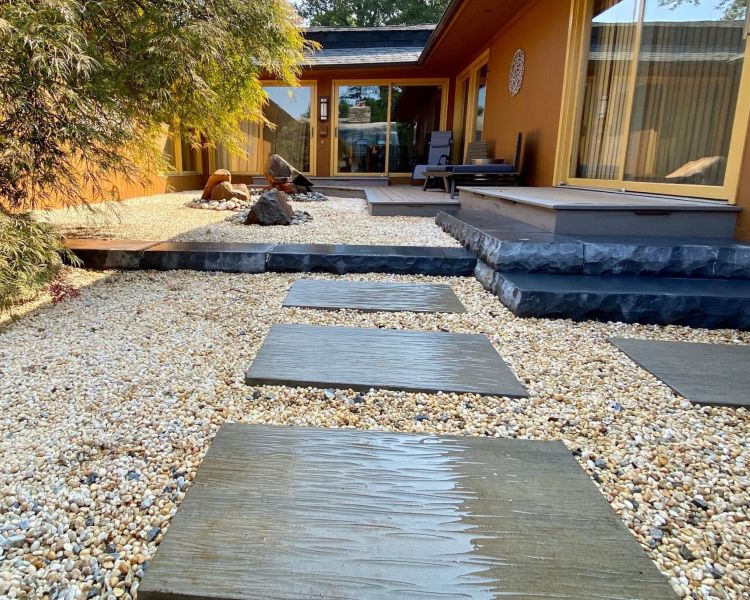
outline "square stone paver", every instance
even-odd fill
[[[413,284],[386,282],[334,281],[316,280],[301,280],[294,283],[282,306],[310,308],[327,310],[350,309],[365,311],[386,311],[440,312],[461,313],[467,311],[448,284]]]
[[[291,324],[277,324],[272,327],[246,375],[248,385],[270,385],[367,390],[374,388],[422,392],[453,392],[515,397],[525,397],[528,393],[485,336],[476,334],[426,332],[315,326]]]
[[[695,343],[616,338],[611,338],[610,342],[614,344],[640,366],[662,381],[680,395],[692,402],[711,405],[750,406],[750,345]]]
[[[561,442],[410,435],[379,432],[225,424],[217,435],[148,569],[138,593],[139,600],[307,600],[315,598],[356,600],[548,598],[657,600],[675,597],[670,586]]]

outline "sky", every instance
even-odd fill
[[[675,8],[663,5],[659,0],[646,0],[646,12],[645,17],[646,21],[680,21],[704,21],[721,20],[726,7],[717,8],[721,0],[701,0],[696,4],[690,0],[686,0],[683,4]],[[593,21],[607,23],[633,21],[636,14],[637,0],[624,0],[598,16]]]

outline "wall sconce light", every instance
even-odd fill
[[[325,96],[321,96],[319,103],[319,119],[322,123],[328,121],[328,113],[329,97]]]

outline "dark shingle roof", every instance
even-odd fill
[[[316,27],[307,29],[305,33],[307,38],[316,41],[321,45],[321,49],[309,54],[306,65],[313,67],[328,67],[354,65],[411,64],[417,63],[427,41],[434,29],[435,25],[417,25],[413,26],[398,26],[371,28]]]

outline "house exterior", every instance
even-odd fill
[[[323,47],[307,59],[300,88],[290,89],[267,82],[270,101],[266,112],[275,129],[248,124],[247,157],[232,157],[220,149],[182,162],[170,180],[179,190],[194,186],[196,175],[228,167],[239,181],[260,174],[266,155],[275,150],[313,177],[344,179],[386,177],[393,183],[408,183],[413,165],[422,160],[431,131],[453,131],[453,162],[463,162],[469,141],[486,141],[494,158],[513,159],[518,131],[524,136],[521,166],[524,186],[568,185],[712,199],[741,206],[737,237],[750,240],[750,80],[747,14],[741,1],[720,4],[712,0],[663,2],[658,0],[453,0],[437,25],[367,29],[311,28],[305,34]]]

